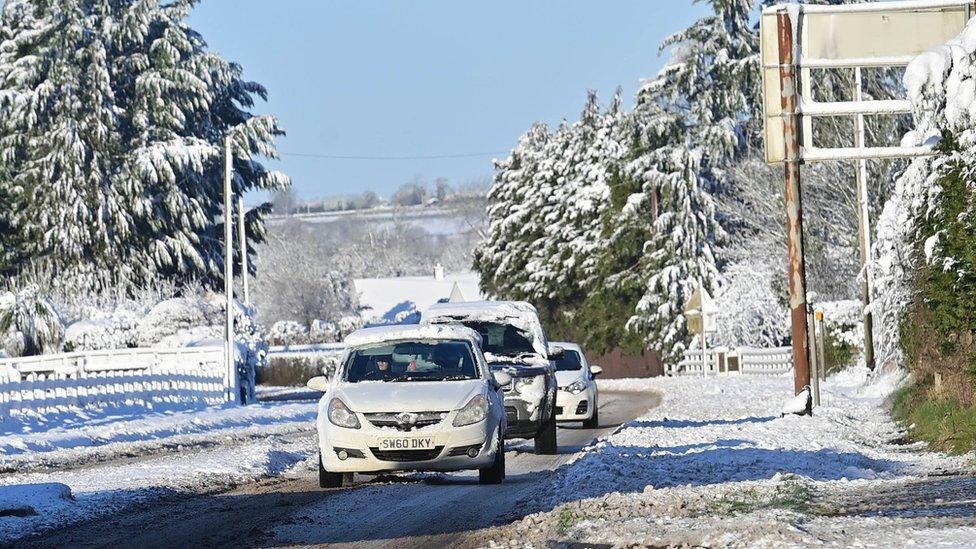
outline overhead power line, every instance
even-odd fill
[[[282,152],[281,155],[286,156],[344,160],[378,160],[382,161],[391,160],[424,160],[465,158],[507,155],[511,151],[495,151],[491,152],[464,153],[456,154],[421,155],[399,156],[378,156],[356,155],[335,155],[323,154]]]

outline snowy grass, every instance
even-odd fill
[[[792,395],[792,376],[762,377],[657,378],[634,380],[600,380],[601,390],[655,391],[664,395],[662,405],[585,449],[578,459],[555,473],[550,490],[539,493],[532,502],[536,509],[549,510],[530,516],[498,533],[498,539],[543,544],[553,539],[613,544],[642,543],[653,545],[801,545],[832,539],[844,544],[860,539],[900,541],[886,528],[884,520],[855,514],[844,498],[886,490],[908,490],[911,482],[973,471],[973,455],[953,456],[927,451],[923,444],[901,444],[905,431],[889,417],[883,402],[904,381],[901,372],[870,373],[864,368],[850,368],[830,377],[823,388],[823,404],[812,417],[782,416],[779,409]],[[818,534],[812,534],[799,524],[815,522]],[[945,539],[958,539],[956,530]]]

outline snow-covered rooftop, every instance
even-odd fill
[[[413,325],[407,324],[375,327],[358,330],[345,338],[345,343],[351,347],[371,345],[388,341],[419,340],[444,340],[467,341],[477,348],[481,346],[481,339],[477,331],[458,325]]]
[[[479,285],[479,276],[472,272],[448,274],[439,279],[432,276],[357,279],[353,282],[359,297],[360,304],[366,308],[362,316],[369,321],[393,323],[401,321],[405,317],[429,307],[440,300],[451,297],[456,285],[462,299],[483,299]]]

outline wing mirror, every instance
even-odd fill
[[[600,376],[603,372],[603,368],[597,365],[591,365],[590,368],[590,372],[593,377]]]
[[[512,375],[507,372],[503,371],[493,371],[492,375],[495,382],[498,386],[503,387],[507,386],[511,384],[513,380]]]
[[[557,360],[564,358],[565,354],[565,349],[559,346],[555,346],[550,348],[549,357],[550,359]]]
[[[325,392],[329,389],[329,379],[325,376],[317,376],[310,379],[306,384],[308,388],[316,391]]]

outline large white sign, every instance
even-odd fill
[[[800,158],[805,161],[916,156],[927,153],[920,148],[890,146],[835,149],[818,148],[812,141],[810,117],[896,114],[910,112],[908,100],[856,101],[816,103],[810,93],[812,70],[832,68],[881,67],[906,66],[911,59],[928,49],[945,43],[962,32],[974,9],[973,0],[910,0],[841,5],[780,4],[766,8],[762,13],[760,25],[765,144],[765,158],[768,163],[781,163],[785,160],[784,119],[782,100],[784,91],[780,77],[780,46],[778,32],[778,16],[785,11],[789,15],[793,30],[794,65],[798,70],[798,112],[802,129]]]

